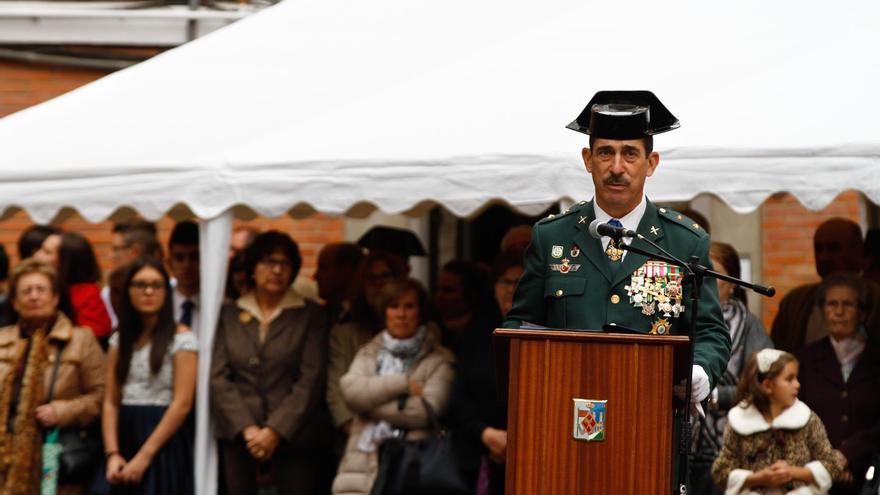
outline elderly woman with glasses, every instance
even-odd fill
[[[869,337],[864,325],[868,309],[868,294],[863,280],[857,274],[837,273],[825,278],[818,289],[816,298],[828,336],[805,347],[798,355],[800,362],[801,399],[823,419],[832,446],[839,451],[839,461],[847,470],[846,476],[832,489],[831,494],[858,494],[860,482],[864,478],[873,454],[880,442],[880,345]]]
[[[314,493],[319,482],[321,451],[329,437],[329,419],[322,407],[325,377],[327,320],[323,308],[305,299],[290,287],[301,266],[301,257],[296,243],[287,235],[274,230],[259,234],[246,251],[246,266],[251,278],[253,290],[222,309],[214,344],[211,372],[211,402],[223,462],[226,491],[231,495],[256,493],[259,487],[274,487],[280,493]]]
[[[105,381],[105,357],[90,328],[75,326],[58,308],[60,298],[56,273],[53,267],[47,263],[31,258],[18,265],[12,276],[10,300],[19,317],[18,324],[0,329],[0,436],[0,494],[40,493],[41,446],[45,432],[52,428],[85,427],[94,424],[99,416]],[[59,493],[79,493],[83,487],[60,480]]]

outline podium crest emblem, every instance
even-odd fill
[[[588,441],[605,441],[606,400],[595,400],[574,398],[573,431],[573,438],[577,440]]]

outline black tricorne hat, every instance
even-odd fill
[[[678,119],[666,108],[651,91],[598,91],[577,118],[565,127],[595,137],[618,140],[637,139],[673,130],[680,126]]]
[[[408,230],[384,226],[375,226],[359,238],[357,244],[371,251],[381,251],[406,257],[411,256],[424,256],[426,253],[421,243],[414,233]]]

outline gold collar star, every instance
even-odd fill
[[[651,226],[650,230],[652,234],[656,236],[657,235],[659,234],[659,229],[655,226]]]

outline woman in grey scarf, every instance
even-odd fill
[[[427,293],[416,280],[409,279],[390,282],[382,289],[377,306],[378,313],[385,318],[385,329],[359,350],[347,373],[340,380],[340,389],[349,408],[355,414],[345,452],[332,487],[333,494],[369,494],[374,483],[378,467],[378,447],[385,440],[400,432],[411,438],[425,437],[430,431],[429,419],[422,401],[423,397],[439,415],[447,404],[453,381],[453,354],[440,345],[437,334],[428,330],[425,325],[427,313]]]
[[[719,280],[717,284],[725,321],[730,331],[731,343],[731,352],[727,368],[710,394],[708,415],[695,429],[691,478],[692,492],[702,494],[719,494],[724,493],[713,483],[710,472],[712,464],[720,451],[721,443],[728,410],[735,405],[734,398],[739,377],[746,361],[754,353],[765,348],[772,348],[773,344],[759,318],[748,310],[745,290],[727,282]],[[716,271],[738,278],[741,278],[740,260],[737,252],[731,245],[714,241],[710,248],[710,257]]]

